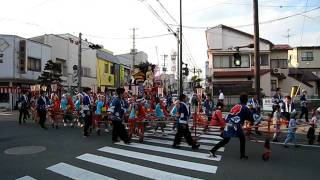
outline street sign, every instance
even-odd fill
[[[272,111],[272,104],[273,106],[272,102],[272,98],[264,98],[263,101],[263,106],[262,107],[263,111]]]

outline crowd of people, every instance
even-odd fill
[[[239,104],[236,104],[224,118],[223,113],[225,105],[223,91],[219,90],[219,97],[215,104],[211,94],[201,95],[196,94],[190,97],[183,94],[175,101],[170,94],[164,97],[159,96],[156,92],[143,93],[136,95],[126,92],[124,88],[117,88],[115,92],[97,93],[92,93],[91,88],[85,88],[82,92],[78,92],[73,95],[65,93],[60,96],[54,92],[49,95],[42,91],[38,94],[31,96],[24,91],[19,99],[18,104],[20,114],[19,119],[20,124],[31,116],[43,129],[47,129],[46,124],[50,124],[54,128],[58,129],[61,124],[64,126],[78,126],[83,128],[83,136],[88,137],[91,133],[95,131],[100,135],[103,125],[108,133],[112,124],[112,142],[118,142],[119,138],[125,143],[130,143],[131,139],[131,135],[127,132],[129,122],[140,120],[143,118],[147,119],[151,113],[155,121],[153,130],[155,134],[160,127],[163,136],[166,136],[164,129],[166,122],[174,122],[173,129],[176,133],[173,143],[173,147],[178,147],[183,136],[193,149],[197,149],[200,145],[192,138],[189,125],[190,120],[192,117],[192,112],[198,111],[208,118],[205,130],[210,126],[219,126],[223,139],[210,150],[210,157],[215,157],[215,152],[220,148],[228,143],[232,137],[238,137],[240,141],[240,159],[247,159],[248,157],[245,153],[245,142],[246,142],[244,125],[249,124],[254,130],[255,134],[262,135],[259,130],[263,118],[259,101],[256,95],[249,99],[247,94],[240,95]],[[282,97],[280,89],[278,89],[272,99],[273,105],[273,110],[269,120],[274,127],[274,134],[272,140],[278,143],[282,125],[285,124],[288,134],[284,144],[286,148],[289,141],[293,141],[297,148],[295,133],[297,128],[297,123],[296,118],[297,112],[294,101],[288,96]],[[300,118],[305,117],[305,121],[311,125],[307,137],[312,145],[316,139],[315,130],[320,109],[314,111],[312,118],[309,123],[307,94],[304,90],[300,100],[302,108]]]

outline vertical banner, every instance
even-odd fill
[[[105,86],[101,86],[101,92],[105,92]]]
[[[124,66],[122,65],[120,65],[120,74],[119,72],[120,76],[120,86],[121,86],[125,83],[124,80]]]
[[[35,85],[35,91],[41,91],[41,85],[39,84],[37,85]]]
[[[131,88],[133,96],[134,95],[138,95],[139,91],[138,86],[132,86]]]
[[[158,93],[159,97],[164,97],[163,96],[163,88],[158,87]],[[161,95],[162,96],[160,96],[160,95]]]
[[[129,86],[124,86],[125,91],[127,94],[129,90]]]

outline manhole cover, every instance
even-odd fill
[[[18,146],[20,147],[15,147],[7,149],[3,152],[6,154],[15,155],[23,155],[34,154],[39,153],[46,150],[46,147],[40,146]]]

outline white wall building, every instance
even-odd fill
[[[38,77],[44,69],[45,64],[48,60],[52,59],[51,52],[51,46],[41,43],[23,38],[18,36],[12,35],[0,35],[0,107],[4,108],[11,109],[16,106],[16,102],[18,97],[18,93],[23,89],[30,90],[30,85],[36,84]]]
[[[148,61],[148,56],[145,52],[141,51],[140,51],[136,53],[135,58],[135,65],[142,63],[144,63]],[[128,54],[122,54],[116,55],[122,57],[123,57],[127,59],[129,59],[129,64],[127,65],[131,67],[133,63],[133,55],[130,53],[126,53]]]
[[[208,51],[207,49],[208,57],[208,63],[206,67],[206,81],[207,79],[209,89],[213,91],[213,95],[218,95],[218,90],[221,89],[227,95],[235,95],[241,92],[254,92],[254,59],[253,55],[255,53],[253,48],[240,48],[241,62],[242,60],[241,66],[236,66],[234,63],[234,58],[233,54],[236,53],[235,46],[246,46],[253,43],[253,35],[240,31],[224,25],[220,25],[207,30],[206,31]],[[270,52],[272,45],[270,41],[260,38],[260,54],[261,64],[260,69],[261,87],[267,96],[271,96]]]
[[[75,66],[78,66],[78,56],[79,38],[70,34],[63,34],[59,35],[49,34],[44,35],[32,38],[31,39],[42,43],[50,45],[52,48],[52,60],[61,64],[62,72],[63,86],[67,89],[77,88],[78,79],[75,76],[76,72],[74,69]],[[89,49],[89,42],[82,40],[82,83],[82,87],[86,87],[97,88],[97,63],[96,50]]]

